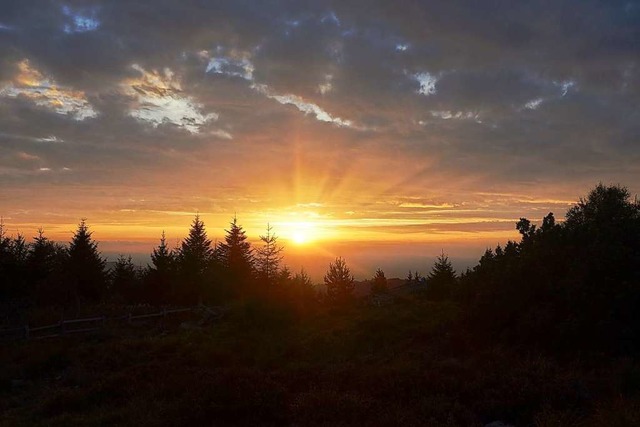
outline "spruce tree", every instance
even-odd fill
[[[268,286],[272,286],[277,281],[280,268],[280,263],[284,257],[282,255],[283,247],[277,243],[278,237],[272,232],[272,228],[268,223],[266,235],[260,236],[263,246],[256,250],[256,267],[258,275],[262,282]]]
[[[208,274],[210,265],[213,255],[213,249],[207,235],[204,223],[197,214],[191,225],[188,236],[181,244],[177,258],[180,276],[184,286],[178,291],[181,302],[186,303],[194,303],[202,299],[208,280]]]
[[[239,288],[238,291],[242,294],[247,293],[254,271],[254,264],[253,251],[250,244],[247,240],[246,232],[243,229],[237,222],[235,215],[230,225],[229,230],[226,230],[225,242],[219,245],[220,260],[227,276],[232,286]]]
[[[54,243],[47,238],[44,234],[44,230],[40,228],[37,236],[33,238],[33,243],[30,247],[28,257],[28,264],[30,265],[30,269],[39,269],[48,266],[55,251]]]
[[[132,303],[139,302],[141,298],[140,291],[140,277],[138,269],[133,263],[131,256],[125,256],[121,254],[118,258],[114,267],[110,275],[111,281],[111,296],[116,300],[128,303]]]
[[[66,269],[69,276],[69,287],[67,290],[68,302],[76,304],[81,300],[96,303],[104,296],[106,286],[105,261],[101,256],[98,250],[98,244],[92,238],[92,233],[86,223],[86,219],[82,219],[80,222],[69,246],[69,255]]]
[[[172,250],[169,249],[166,243],[166,238],[164,230],[161,236],[160,243],[158,247],[153,249],[151,256],[152,263],[155,270],[162,273],[167,272],[171,269],[175,260],[175,256]]]
[[[22,234],[18,233],[11,243],[11,250],[15,259],[20,265],[24,265],[26,263],[29,252],[29,247],[26,240]]]
[[[207,268],[211,259],[213,253],[213,249],[211,245],[211,240],[208,240],[204,222],[200,219],[199,215],[196,215],[191,225],[187,238],[182,242],[178,256],[182,269],[187,268],[195,274],[203,274]],[[166,251],[166,245],[164,251]]]
[[[339,256],[335,261],[329,264],[329,268],[324,277],[324,282],[327,288],[327,297],[330,303],[337,305],[343,304],[352,299],[355,287],[354,278],[346,264],[345,260]]]
[[[153,249],[151,256],[152,265],[148,270],[145,279],[146,295],[146,299],[155,303],[166,303],[175,300],[176,267],[177,268],[176,252],[168,248],[166,241],[166,236],[163,230],[161,237],[159,246]]]
[[[28,275],[29,279],[31,293],[38,299],[38,295],[43,288],[55,269],[56,255],[56,245],[46,237],[42,228],[39,228],[37,236],[33,238],[33,242],[30,246],[27,258]]]
[[[302,268],[299,272],[294,275],[291,282],[293,292],[292,293],[297,307],[304,313],[308,311],[317,301],[317,294],[316,289],[310,277],[304,269]]]
[[[452,294],[453,288],[456,283],[456,274],[449,259],[443,252],[437,259],[430,273],[426,279],[427,287],[427,297],[434,299],[444,299],[449,298]]]
[[[11,238],[6,236],[2,220],[0,217],[0,300],[13,298],[24,297],[28,295],[26,272],[26,260],[28,249],[26,242],[23,236],[19,234],[16,238]]]
[[[378,268],[372,282],[371,291],[372,294],[376,294],[386,292],[388,289],[387,280],[383,271],[379,268]]]

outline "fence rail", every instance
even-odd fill
[[[172,314],[191,312],[203,309],[211,311],[208,307],[201,306],[197,307],[174,309],[163,309],[161,312],[135,315],[129,313],[123,316],[110,317],[102,316],[63,320],[57,323],[43,326],[32,327],[27,324],[21,327],[4,328],[0,328],[0,341],[6,340],[39,339],[58,337],[73,334],[96,332],[105,328],[107,322],[112,322],[125,321],[128,323],[138,320],[147,319],[163,319]]]

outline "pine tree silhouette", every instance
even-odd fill
[[[172,267],[175,261],[175,256],[172,250],[169,249],[166,243],[166,238],[164,230],[161,236],[160,243],[158,247],[153,249],[151,256],[152,264],[156,271],[161,272],[168,272]]]
[[[181,243],[177,258],[183,287],[178,292],[183,303],[194,303],[202,299],[208,280],[208,271],[213,258],[213,249],[211,245],[211,240],[208,239],[204,223],[197,213],[190,227],[189,234],[185,240]]]
[[[434,299],[445,299],[450,297],[457,279],[456,278],[456,274],[448,258],[443,252],[437,259],[431,271],[426,279],[427,287],[427,296]]]
[[[37,305],[64,305],[65,288],[67,280],[65,276],[66,267],[68,263],[68,251],[65,246],[53,242],[44,235],[44,231],[40,228],[37,235],[30,246],[27,262],[27,267],[31,293]]]
[[[195,274],[201,274],[205,272],[211,260],[213,253],[213,249],[211,245],[211,240],[208,239],[204,223],[197,214],[192,223],[187,238],[182,242],[178,256],[183,268],[188,269]],[[166,245],[164,251],[166,251]]]
[[[374,294],[385,292],[388,290],[387,280],[383,271],[379,268],[378,268],[372,282],[371,293]]]
[[[129,303],[139,302],[141,296],[140,293],[140,277],[139,272],[135,265],[133,264],[131,256],[120,255],[117,260],[114,268],[110,275],[111,277],[111,297]]]
[[[354,278],[346,264],[345,260],[339,256],[335,261],[329,264],[329,268],[324,277],[324,282],[327,288],[327,296],[330,303],[338,305],[345,303],[352,299],[355,287]]]
[[[261,280],[268,286],[273,286],[277,280],[281,262],[283,258],[282,252],[284,248],[277,243],[278,237],[272,232],[272,228],[268,223],[266,235],[260,236],[263,246],[257,249],[255,262],[258,275]]]
[[[30,292],[35,296],[38,292],[38,289],[43,287],[46,281],[52,273],[55,267],[56,253],[56,248],[53,242],[46,237],[42,228],[39,228],[37,236],[33,238],[33,243],[30,247],[27,259],[29,282],[31,286]]]
[[[20,234],[14,238],[6,237],[3,220],[0,217],[0,299],[15,298],[21,298],[28,295],[27,282],[26,260],[28,252],[28,248],[24,237]]]
[[[98,250],[98,244],[92,238],[92,232],[90,232],[85,219],[81,220],[69,246],[69,255],[66,269],[69,277],[71,287],[68,290],[69,303],[79,303],[79,300],[86,300],[92,302],[98,302],[104,295],[106,286],[105,261],[101,256]]]
[[[219,245],[219,251],[220,261],[232,286],[239,289],[237,290],[242,294],[248,290],[254,271],[254,262],[253,251],[250,244],[247,240],[246,233],[238,223],[236,217],[234,216],[229,228],[226,232],[225,238],[225,242]]]
[[[165,232],[163,231],[161,237],[159,246],[153,249],[151,256],[152,264],[147,271],[145,279],[145,291],[149,300],[158,303],[166,303],[176,300],[176,276],[177,262],[176,251],[169,249],[167,245]]]

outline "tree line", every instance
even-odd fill
[[[410,272],[408,282],[423,286],[421,292],[429,299],[452,302],[460,306],[464,325],[461,330],[470,331],[474,339],[493,340],[511,345],[538,349],[554,353],[629,354],[640,351],[640,318],[636,315],[640,306],[640,204],[624,186],[599,184],[568,210],[563,221],[557,221],[553,213],[548,213],[537,226],[523,216],[515,225],[521,239],[487,249],[476,265],[457,276],[444,253],[439,257],[431,273],[425,278]]]
[[[219,303],[231,300],[279,294],[307,302],[317,301],[320,297],[305,269],[295,273],[282,263],[284,250],[270,224],[260,238],[261,246],[253,247],[247,239],[246,233],[234,216],[223,242],[215,244],[208,238],[204,222],[197,214],[190,226],[188,235],[176,248],[169,248],[163,231],[159,244],[151,253],[151,264],[144,268],[135,265],[131,256],[120,255],[109,272],[85,219],[81,220],[69,244],[65,245],[50,241],[41,228],[31,244],[20,233],[14,238],[7,237],[0,221],[0,300],[26,298],[38,305],[55,305],[67,308],[103,302],[189,305],[201,302]],[[332,305],[344,305],[354,301],[355,279],[344,259],[339,257],[330,263],[324,278],[326,289],[322,299]],[[445,287],[455,280],[455,274],[447,257],[443,254],[437,261],[431,274],[426,278],[410,275],[408,283],[429,284],[429,296],[437,296],[441,287]],[[370,282],[370,294],[383,294],[389,292],[385,273],[379,268]]]
[[[521,238],[486,250],[477,265],[458,275],[443,252],[427,276],[410,272],[406,282],[417,296],[436,301],[448,301],[458,304],[475,336],[495,337],[513,344],[539,345],[558,352],[587,344],[595,351],[604,349],[625,352],[640,348],[640,321],[634,313],[640,305],[640,204],[625,187],[599,185],[567,211],[564,221],[557,222],[553,213],[546,214],[538,227],[523,217],[515,225]],[[168,248],[164,233],[151,255],[151,266],[136,268],[130,257],[120,256],[109,274],[86,222],[82,219],[68,246],[53,242],[40,231],[30,244],[21,236],[9,238],[0,223],[0,299],[27,298],[37,305],[56,305],[71,308],[83,303],[113,302],[188,305],[200,302],[221,303],[258,297],[290,302],[304,310],[318,303],[319,296],[308,275],[302,270],[294,274],[283,264],[283,248],[269,225],[257,248],[251,245],[244,230],[234,216],[222,242],[215,244],[208,238],[203,220],[196,214],[187,236],[175,249]],[[348,304],[354,300],[355,280],[344,258],[337,258],[329,267],[324,277],[324,301],[336,305]],[[383,271],[378,269],[370,282],[372,294],[392,294]]]
[[[640,303],[640,204],[624,186],[598,184],[588,195],[568,210],[563,222],[557,222],[552,212],[546,215],[538,227],[522,217],[515,225],[521,236],[520,242],[509,241],[506,245],[488,249],[480,259],[478,265],[466,272],[459,280],[455,296],[463,304],[474,327],[515,345],[538,346],[554,351],[599,351],[627,353],[640,350],[640,317],[636,316]]]
[[[83,304],[93,304],[105,302],[129,304],[137,303],[187,305],[201,302],[220,303],[236,299],[273,296],[294,300],[299,304],[308,305],[318,301],[320,296],[304,268],[295,273],[282,263],[284,250],[271,226],[267,224],[266,234],[260,236],[260,246],[254,248],[247,239],[246,232],[234,216],[225,234],[224,241],[214,244],[208,237],[203,220],[197,214],[191,223],[187,237],[174,248],[169,248],[164,232],[151,254],[151,264],[144,268],[135,265],[131,256],[120,255],[109,271],[85,219],[81,220],[69,244],[64,245],[48,239],[41,228],[30,244],[21,233],[12,238],[7,236],[2,222],[0,222],[0,301],[24,299],[37,306],[57,306],[72,310]],[[330,304],[343,305],[354,301],[355,279],[343,258],[339,257],[330,263],[324,278],[326,291],[321,297]],[[449,272],[448,280],[455,276],[447,257],[436,263],[430,279],[435,287],[442,285],[442,268]],[[388,293],[387,278],[379,268],[371,282],[371,294]]]
[[[197,214],[190,226],[188,235],[176,248],[169,248],[163,231],[159,244],[151,253],[151,264],[144,268],[136,266],[130,256],[119,255],[112,269],[106,271],[106,261],[101,255],[85,219],[81,220],[69,244],[65,245],[50,241],[41,228],[31,244],[21,234],[9,238],[0,222],[0,301],[26,299],[38,306],[55,305],[72,309],[82,304],[94,304],[103,302],[187,305],[203,302],[219,303],[236,298],[244,298],[284,292],[300,301],[312,301],[316,296],[310,277],[303,269],[295,274],[282,264],[283,248],[269,225],[265,236],[259,236],[263,246],[254,248],[247,239],[247,234],[234,216],[223,242],[215,244],[208,238],[204,222]]]

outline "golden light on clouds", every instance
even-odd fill
[[[96,117],[97,113],[88,100],[85,92],[58,85],[53,80],[48,78],[33,66],[28,59],[23,59],[17,63],[17,73],[14,77],[12,82],[0,89],[0,97],[14,98],[23,97],[30,100],[39,106],[45,107],[59,114],[69,115],[78,120]]]
[[[132,100],[130,115],[138,120],[156,126],[168,123],[186,130],[196,135],[207,122],[217,120],[219,116],[215,113],[204,113],[201,106],[192,98],[184,94],[179,77],[168,67],[161,70],[146,70],[136,63],[130,67],[139,75],[124,80],[121,85],[122,92]],[[228,134],[222,134],[227,140],[232,137]]]

